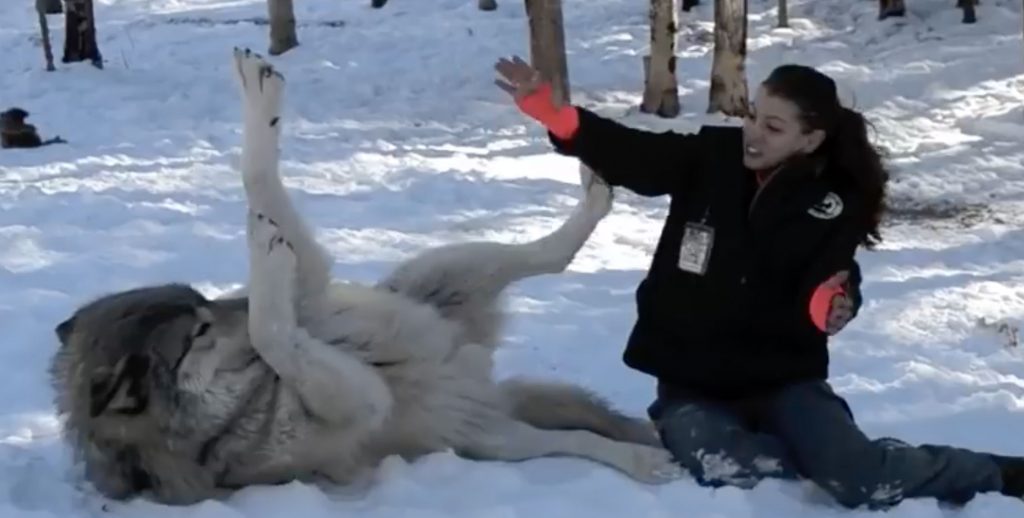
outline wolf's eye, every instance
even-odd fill
[[[202,336],[208,332],[211,326],[211,324],[207,322],[204,322],[199,325],[193,337],[196,338]]]

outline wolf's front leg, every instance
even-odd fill
[[[303,304],[313,301],[323,293],[330,279],[330,259],[326,251],[317,243],[313,234],[297,211],[286,191],[279,173],[279,137],[281,126],[281,109],[285,84],[284,77],[259,55],[250,51],[236,48],[234,54],[237,81],[241,91],[243,103],[243,141],[241,165],[244,185],[250,208],[267,216],[275,221],[284,237],[291,243],[296,257],[297,269],[296,279],[297,287],[295,294],[300,318],[303,318]]]
[[[380,427],[392,409],[393,399],[390,389],[375,369],[337,347],[333,347],[312,337],[297,325],[292,299],[296,259],[292,244],[284,237],[276,223],[263,214],[250,211],[248,225],[250,264],[249,303],[249,329],[251,342],[262,358],[299,396],[307,410],[332,425],[368,430]]]

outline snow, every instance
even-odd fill
[[[59,71],[45,73],[31,1],[0,3],[1,106],[21,105],[45,136],[61,135],[71,143],[34,150],[0,150],[0,325],[6,340],[0,351],[0,479],[0,517],[138,516],[211,518],[300,516],[445,517],[592,516],[786,518],[872,515],[838,508],[808,484],[767,481],[751,490],[701,488],[688,478],[660,487],[641,486],[604,467],[573,459],[544,459],[520,463],[472,462],[442,452],[410,464],[390,458],[370,484],[346,488],[292,484],[244,489],[228,499],[172,509],[143,500],[109,503],[83,484],[60,440],[44,369],[56,345],[52,328],[78,304],[102,292],[148,283],[186,279],[212,295],[236,286],[244,274],[243,199],[237,169],[240,107],[228,68],[233,45],[266,49],[266,26],[244,21],[266,16],[263,0],[97,0],[98,35],[107,69],[60,64],[63,18],[49,17]],[[796,61],[821,67],[840,82],[844,96],[868,114],[894,163],[894,212],[880,250],[860,253],[866,301],[860,316],[833,342],[832,380],[869,434],[1024,455],[1024,352],[998,325],[1018,326],[1024,314],[1024,87],[1020,0],[988,0],[979,6],[979,23],[964,26],[952,0],[911,0],[906,19],[878,22],[875,2],[832,0],[790,1],[791,28],[775,29],[774,0],[751,0],[748,74],[752,85],[783,61]],[[336,259],[335,274],[351,279],[373,281],[396,260],[424,247],[467,237],[521,241],[545,233],[569,213],[579,193],[574,162],[552,153],[539,126],[521,116],[493,83],[492,62],[501,55],[529,55],[522,2],[503,0],[497,12],[479,12],[473,0],[394,0],[378,11],[365,0],[296,2],[301,47],[273,60],[288,77],[283,153],[288,185]],[[621,351],[634,317],[632,292],[649,261],[667,203],[620,192],[613,211],[565,274],[533,279],[515,287],[509,304],[514,314],[498,364],[501,374],[532,373],[584,383],[631,413],[642,413],[653,394],[652,381],[620,364]],[[678,71],[684,114],[670,122],[639,114],[641,58],[648,42],[646,1],[563,0],[571,79],[576,102],[643,127],[691,130],[706,120],[712,2],[681,16]],[[997,495],[983,495],[957,514],[966,518],[1020,516],[1022,503]],[[906,501],[889,513],[897,518],[931,518],[949,514],[932,499]]]

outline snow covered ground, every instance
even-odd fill
[[[187,279],[212,293],[232,287],[245,276],[243,197],[235,164],[239,150],[239,104],[228,66],[233,45],[266,49],[266,26],[242,21],[266,15],[263,0],[97,0],[98,34],[107,69],[61,65],[62,17],[50,17],[59,71],[46,73],[30,1],[0,1],[0,107],[22,106],[45,135],[61,134],[70,144],[29,151],[0,150],[0,395],[0,517],[126,516],[229,518],[234,516],[503,517],[525,516],[786,518],[870,515],[838,509],[804,484],[769,481],[750,491],[699,488],[689,478],[661,487],[642,487],[601,466],[564,458],[513,464],[469,462],[441,453],[412,464],[389,460],[372,488],[343,489],[295,484],[247,489],[224,501],[170,509],[143,501],[108,503],[81,485],[58,436],[43,370],[56,345],[52,327],[79,303],[100,293],[145,283]],[[749,76],[752,84],[785,60],[815,65],[836,76],[858,108],[866,110],[893,158],[895,213],[880,251],[860,254],[866,279],[863,314],[833,343],[833,380],[869,433],[1024,455],[1024,347],[1009,347],[1007,336],[977,326],[980,319],[1018,325],[1024,316],[1024,63],[1020,0],[987,0],[979,7],[980,23],[964,27],[952,0],[911,0],[906,20],[875,21],[875,1],[791,0],[792,29],[775,29],[774,0],[751,0]],[[474,0],[394,0],[383,10],[370,10],[368,0],[296,1],[301,47],[275,60],[289,80],[283,148],[288,185],[336,257],[336,275],[372,281],[394,260],[425,246],[468,237],[520,241],[547,231],[570,211],[578,193],[574,161],[552,154],[540,128],[520,115],[492,83],[492,63],[498,56],[528,52],[522,1],[503,0],[497,12],[477,12]],[[652,394],[652,381],[623,367],[619,356],[634,316],[632,291],[647,265],[666,203],[620,193],[615,208],[566,274],[535,279],[517,286],[509,303],[516,313],[498,366],[503,374],[529,372],[586,383],[632,413],[642,413]],[[679,76],[685,115],[669,123],[634,113],[642,87],[641,60],[647,41],[647,1],[564,0],[566,29],[575,101],[642,126],[692,129],[704,119],[710,62],[711,1],[681,18]],[[1000,496],[983,496],[956,514],[968,518],[1020,516],[1024,505]],[[930,500],[907,501],[889,514],[902,518],[953,516]]]

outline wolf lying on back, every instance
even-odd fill
[[[497,383],[492,378],[492,353],[499,343],[500,295],[511,283],[530,276],[563,271],[610,208],[612,191],[583,170],[585,197],[564,225],[542,239],[524,244],[466,243],[431,249],[402,264],[374,288],[331,281],[329,260],[291,203],[278,174],[280,117],[284,78],[256,54],[235,49],[235,63],[244,106],[243,181],[249,204],[247,227],[250,268],[248,291],[211,301],[184,284],[149,287],[108,295],[83,306],[55,329],[62,344],[50,367],[59,414],[66,414],[65,434],[86,468],[86,478],[108,497],[125,498],[150,490],[157,501],[182,504],[220,495],[233,488],[323,477],[343,484],[373,468],[383,457],[396,454],[408,459],[449,448],[467,458],[515,461],[550,455],[569,455],[595,460],[647,483],[667,482],[682,475],[647,423],[620,414],[582,388],[573,385],[515,379]]]

